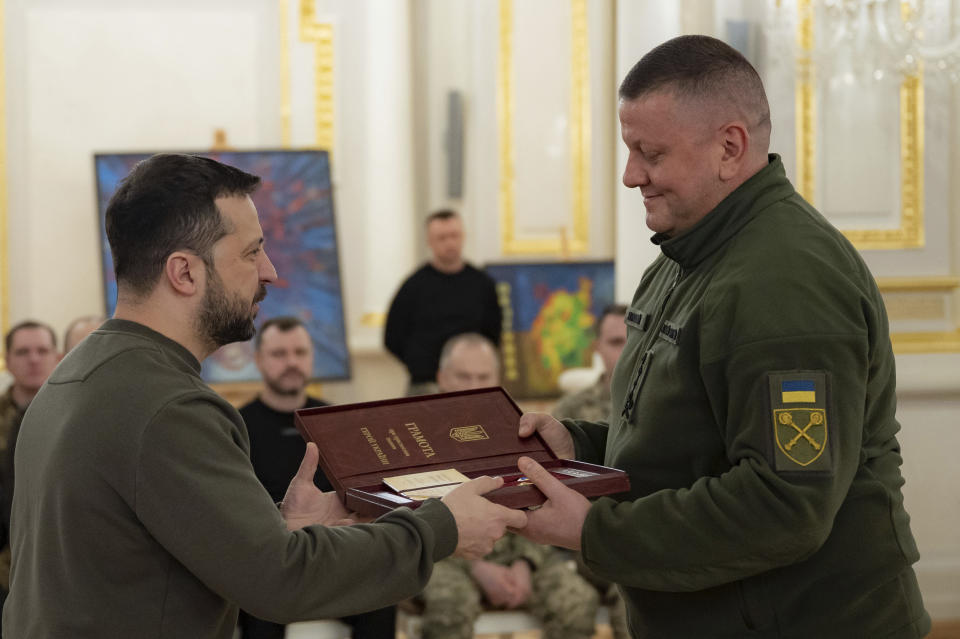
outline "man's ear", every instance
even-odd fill
[[[177,251],[172,253],[167,257],[164,267],[164,275],[167,281],[175,292],[184,296],[191,296],[197,294],[200,289],[201,282],[205,281],[206,271],[204,263],[197,255],[184,251]]]
[[[723,181],[727,181],[739,175],[742,166],[746,160],[750,141],[746,125],[738,121],[733,121],[723,126],[719,133],[722,145],[722,153],[719,168],[719,178]]]

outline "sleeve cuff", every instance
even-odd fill
[[[429,499],[421,505],[414,511],[415,515],[428,523],[434,532],[433,561],[439,561],[453,554],[456,549],[458,541],[458,534],[456,521],[451,512],[440,499]]]

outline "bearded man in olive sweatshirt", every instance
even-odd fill
[[[260,178],[203,157],[170,154],[155,156],[137,165],[110,200],[105,218],[118,284],[117,313],[67,356],[35,398],[23,420],[15,461],[17,481],[13,503],[11,592],[3,611],[4,635],[36,639],[125,637],[229,639],[233,634],[239,606],[260,617],[282,623],[348,615],[384,606],[417,593],[427,582],[434,563],[456,551],[467,556],[484,556],[508,526],[525,526],[525,513],[494,505],[479,495],[499,486],[502,480],[483,477],[415,510],[398,509],[369,524],[345,525],[348,515],[334,493],[322,493],[312,482],[319,454],[311,443],[279,509],[259,482],[250,463],[248,435],[238,412],[200,379],[200,362],[223,344],[252,338],[258,305],[278,275],[265,252],[263,235],[251,197]]]

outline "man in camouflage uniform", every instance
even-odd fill
[[[50,327],[41,323],[28,320],[15,325],[5,336],[5,356],[6,366],[13,379],[11,385],[0,397],[0,461],[4,458],[7,450],[11,426],[20,419],[31,401],[59,361],[55,335]]]
[[[624,322],[627,306],[620,304],[611,304],[604,308],[598,319],[595,349],[603,361],[604,371],[596,383],[580,391],[566,395],[559,400],[552,411],[553,416],[559,419],[574,419],[595,422],[607,421],[611,408],[610,380],[614,368],[626,342],[626,326]],[[615,639],[629,639],[625,605],[616,585],[593,574],[584,564],[580,553],[575,553],[578,572],[601,593],[602,602],[610,608],[610,623]]]
[[[596,383],[586,389],[561,397],[551,413],[558,419],[570,418],[596,422],[607,420],[611,407],[610,381],[613,370],[626,342],[626,327],[624,320],[627,306],[620,304],[611,304],[603,309],[597,323],[597,335],[594,348],[603,361],[604,371]]]
[[[473,636],[474,622],[486,604],[496,608],[526,608],[543,623],[543,638],[548,639],[585,639],[594,635],[598,596],[593,587],[578,575],[572,563],[553,547],[533,543],[517,535],[508,534],[496,542],[493,551],[481,560],[447,559],[436,564],[430,581],[419,598],[424,605],[423,639],[465,639]],[[463,334],[451,338],[442,349],[437,379],[440,390],[446,392],[493,386],[499,384],[499,361],[494,344],[480,334]]]
[[[0,396],[0,500],[3,527],[0,531],[0,606],[5,599],[9,588],[10,550],[8,540],[10,507],[13,489],[13,457],[12,452],[21,421],[28,405],[59,362],[55,335],[50,327],[41,323],[27,320],[15,325],[5,336],[5,362],[13,380],[7,391]]]

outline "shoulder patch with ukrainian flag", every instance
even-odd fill
[[[825,371],[784,371],[769,373],[769,383],[773,440],[774,470],[781,472],[832,472],[830,420],[828,413],[828,377]]]

